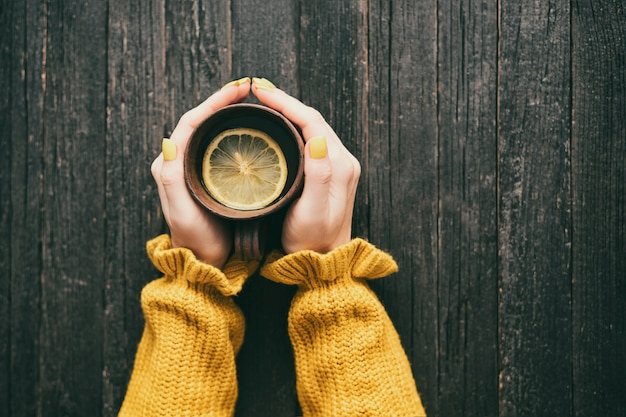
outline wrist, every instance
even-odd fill
[[[300,236],[308,234],[302,234],[296,239],[290,239],[286,238],[282,240],[283,248],[286,254],[294,253],[305,250],[313,251],[322,254],[326,254],[348,243],[352,240],[351,233],[351,228],[333,237],[329,238],[326,234],[323,239],[314,239],[314,237],[308,240],[303,240]]]
[[[222,270],[228,259],[231,250],[224,248],[225,245],[218,243],[204,243],[185,241],[181,241],[172,234],[171,239],[172,248],[185,248],[190,250],[198,261]]]

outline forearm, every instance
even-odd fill
[[[245,264],[226,264],[225,273],[197,261],[190,251],[183,249],[169,249],[169,238],[162,236],[148,243],[149,253],[155,265],[164,273],[164,277],[148,284],[142,292],[141,301],[146,323],[144,331],[137,353],[133,371],[120,416],[148,416],[152,415],[173,416],[187,415],[224,417],[233,415],[237,394],[235,357],[243,342],[244,322],[242,313],[227,294],[236,293],[248,274]]]
[[[364,279],[382,277],[396,270],[396,265],[390,257],[363,241],[356,240],[326,255],[321,255],[311,252],[302,252],[271,262],[262,270],[263,274],[276,281],[299,285],[299,289],[293,301],[289,315],[289,331],[296,361],[298,395],[305,417],[324,416],[421,416],[425,415],[412,375],[410,366],[394,327],[379,300]]]

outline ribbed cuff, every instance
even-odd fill
[[[260,271],[263,276],[275,282],[312,288],[326,285],[334,281],[347,278],[368,279],[381,278],[398,271],[398,267],[391,255],[377,248],[363,239],[357,238],[350,242],[335,249],[329,253],[323,254],[313,251],[307,250],[285,255],[275,251],[270,254],[265,264]]]
[[[258,268],[258,262],[254,261],[248,262],[233,257],[229,259],[224,267],[223,271],[217,268],[199,261],[191,250],[186,248],[172,248],[170,236],[165,234],[148,241],[146,246],[149,257],[156,268],[167,276],[186,280],[192,283],[207,284],[214,287],[226,296],[234,295],[240,292],[245,281]]]

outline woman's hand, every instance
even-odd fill
[[[191,249],[199,260],[221,269],[227,260],[232,248],[232,238],[231,233],[225,222],[198,205],[189,193],[185,183],[183,158],[187,145],[194,130],[212,114],[219,109],[227,105],[242,101],[248,96],[250,89],[249,77],[229,83],[198,106],[184,114],[179,121],[170,138],[163,141],[163,151],[153,162],[151,170],[158,187],[158,191],[164,216],[169,227],[173,247],[183,247]]]
[[[301,129],[305,140],[304,185],[301,197],[291,205],[286,215],[283,227],[282,238],[283,249],[288,253],[307,249],[325,253],[351,240],[351,225],[355,195],[361,170],[359,162],[344,146],[336,134],[319,112],[278,89],[270,81],[254,78],[252,84],[252,92],[264,104],[280,112]]]

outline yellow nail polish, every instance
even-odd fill
[[[310,146],[309,150],[311,158],[316,159],[321,159],[326,157],[327,153],[327,144],[325,136],[319,136],[309,139],[309,145]]]
[[[270,91],[272,91],[276,89],[276,87],[273,83],[268,80],[264,78],[256,78],[256,77],[252,79],[252,83],[259,89]]]
[[[239,84],[239,80],[235,80],[231,81],[222,86],[221,90],[225,90],[226,89],[234,86],[238,86]]]
[[[163,157],[165,161],[171,161],[176,159],[177,153],[177,148],[175,143],[171,140],[167,138],[163,138],[162,143],[162,149]]]
[[[224,85],[221,89],[222,90],[235,86],[239,86],[245,84],[250,84],[250,78],[248,77],[243,77],[243,78],[231,81]]]

